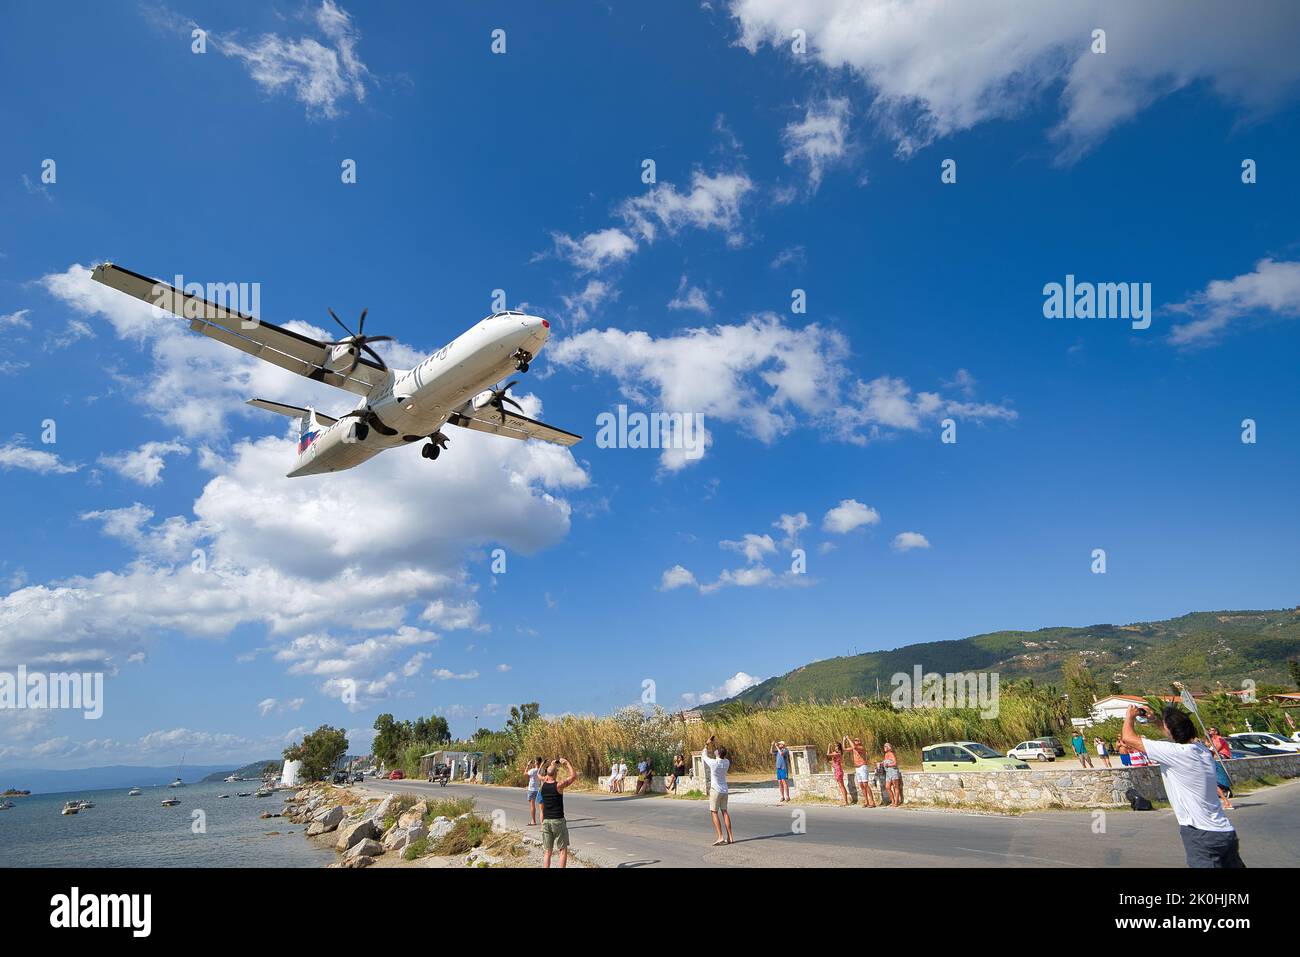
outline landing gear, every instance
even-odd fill
[[[512,356],[516,361],[516,370],[520,372],[527,372],[529,367],[529,363],[533,356],[530,352],[520,349]]]
[[[449,441],[448,437],[439,431],[429,436],[430,442],[426,445],[422,447],[421,453],[423,457],[432,460],[436,460],[443,449],[447,447]]]

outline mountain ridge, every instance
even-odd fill
[[[1032,678],[1038,683],[1063,684],[1061,668],[1065,660],[1080,654],[1102,690],[1114,682],[1128,691],[1166,691],[1174,679],[1194,690],[1239,689],[1243,680],[1293,686],[1286,662],[1300,657],[1300,607],[1296,608],[1268,610],[1231,610],[1192,612],[1173,618],[1120,625],[1100,624],[1083,627],[1054,626],[1031,631],[1007,630],[814,661],[768,679],[732,697],[703,706],[706,712],[736,701],[763,707],[789,699],[827,701],[876,696],[888,697],[894,673],[911,674],[918,664],[924,672],[997,671],[1001,680]]]

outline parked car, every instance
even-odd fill
[[[1026,770],[1030,767],[1027,763],[1005,756],[986,745],[978,742],[963,741],[959,742],[946,742],[922,748],[923,771],[945,771],[962,770],[973,771]]]
[[[1238,739],[1233,735],[1230,745],[1233,757],[1246,756],[1273,756],[1290,754],[1295,752],[1269,747],[1264,745]]]
[[[1300,751],[1300,743],[1290,741],[1276,734],[1264,732],[1247,732],[1231,734],[1227,737],[1231,746],[1235,747],[1242,743],[1248,743],[1292,753]]]
[[[388,780],[402,780],[405,776],[403,771],[399,770],[393,770],[388,776]]]
[[[1007,757],[1022,761],[1026,761],[1031,759],[1041,761],[1055,761],[1057,756],[1054,750],[1043,741],[1035,740],[1022,742],[1006,753]]]
[[[345,771],[337,771],[332,774],[332,784],[349,784],[349,774]]]
[[[1031,739],[1030,743],[1037,744],[1041,744],[1051,749],[1056,757],[1063,757],[1066,753],[1065,746],[1054,736],[1044,736],[1035,739]]]
[[[364,776],[360,771],[354,773],[352,777],[352,783],[364,783]]]

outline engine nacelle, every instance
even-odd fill
[[[326,359],[326,366],[330,371],[343,372],[352,366],[357,352],[357,347],[349,343],[343,343],[332,347]]]
[[[486,390],[472,397],[469,404],[474,411],[478,411],[490,405],[493,395],[492,390]]]

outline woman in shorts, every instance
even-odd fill
[[[530,826],[536,826],[538,822],[538,815],[540,808],[540,789],[543,761],[542,757],[538,757],[529,763],[526,770],[527,778],[527,796],[530,812]]]
[[[885,787],[890,800],[890,807],[898,807],[902,804],[901,791],[901,774],[898,768],[898,761],[889,742],[883,744],[884,756],[882,763],[885,769]]]
[[[832,766],[834,776],[841,794],[843,806],[848,806],[849,802],[847,790],[845,785],[842,758],[842,751],[839,743],[834,743],[827,748],[827,758]]]

